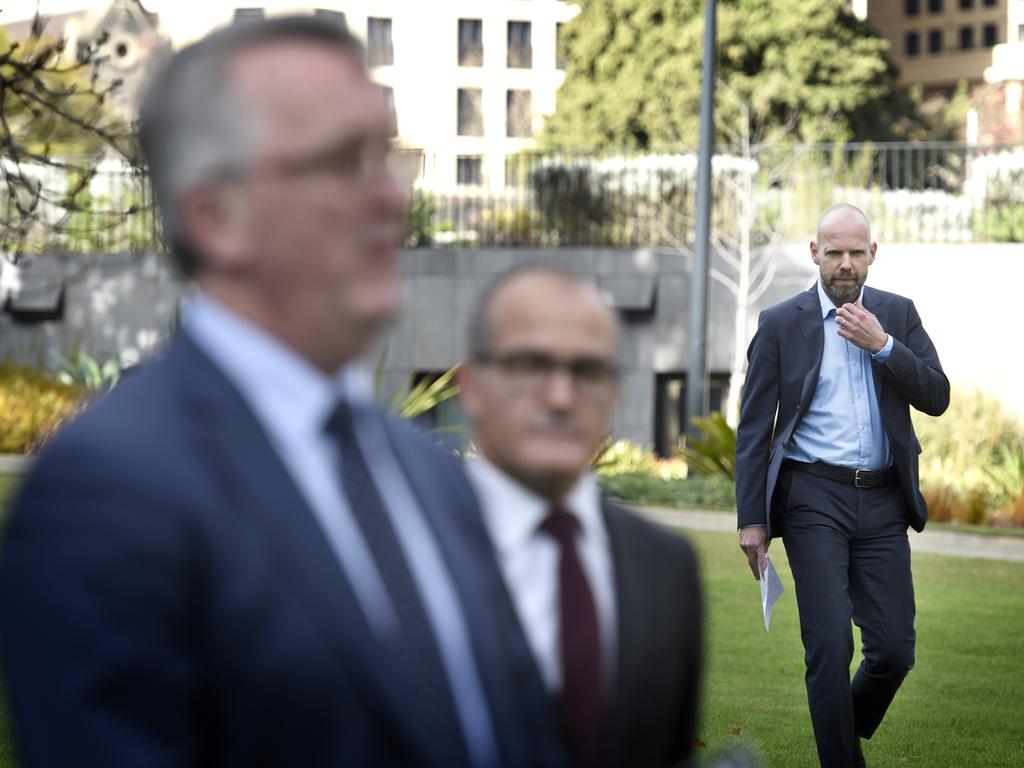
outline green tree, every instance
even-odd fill
[[[46,37],[42,23],[38,16],[27,39],[13,42],[0,26],[0,251],[17,258],[23,251],[45,246],[53,237],[65,231],[69,220],[89,198],[89,184],[96,174],[97,157],[105,152],[131,157],[133,145],[129,128],[111,114],[105,104],[119,81],[102,88],[96,84],[95,56],[102,39],[71,56],[65,52],[64,41]]]
[[[718,13],[719,79],[737,98],[716,102],[717,140],[726,143],[738,131],[749,135],[753,144],[788,140],[829,141],[888,138],[904,129],[900,119],[909,104],[894,91],[895,71],[886,54],[888,43],[850,13],[847,0],[720,0]],[[566,26],[563,45],[567,60],[566,80],[558,94],[556,111],[547,122],[543,139],[548,147],[565,149],[620,148],[644,149],[697,142],[704,3],[692,0],[580,0],[580,14]]]

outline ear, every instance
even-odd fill
[[[869,265],[873,264],[877,250],[877,242],[871,242],[869,252],[870,252]]]
[[[204,269],[216,272],[235,271],[248,265],[252,256],[247,242],[247,224],[249,217],[249,207],[241,189],[231,183],[210,181],[202,183],[183,192],[178,198],[177,205],[182,229],[187,241],[201,256]]]
[[[818,251],[818,247],[816,242],[813,239],[810,243],[810,249],[812,260],[815,265],[819,265]]]

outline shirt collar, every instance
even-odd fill
[[[824,291],[820,278],[816,283],[820,306],[822,319],[827,318],[831,313],[835,312],[836,308],[832,301]],[[863,300],[864,286],[862,286],[857,300]]]
[[[186,305],[182,322],[183,329],[220,367],[264,419],[272,419],[278,428],[317,431],[322,429],[338,400],[344,398],[357,407],[368,407],[372,402],[372,388],[368,374],[357,365],[345,365],[332,375],[324,374],[288,345],[208,295],[200,292]]]
[[[477,487],[485,521],[496,547],[503,556],[521,549],[538,533],[540,526],[551,510],[552,503],[535,494],[480,455],[467,461],[467,468]],[[580,522],[582,537],[604,539],[604,528],[601,516],[600,490],[593,474],[589,471],[583,473],[563,499],[561,506],[575,515]]]

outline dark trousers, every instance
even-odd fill
[[[805,657],[808,700],[820,763],[823,768],[852,768],[855,738],[871,738],[914,660],[915,633],[913,626],[915,611],[905,499],[896,485],[866,489],[787,469],[780,476],[783,540],[794,578]],[[863,659],[851,683],[849,671],[854,649],[851,620],[861,629]]]

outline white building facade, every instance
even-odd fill
[[[365,43],[375,79],[390,90],[397,118],[397,143],[422,154],[423,183],[435,191],[469,192],[473,187],[495,194],[505,187],[506,158],[534,146],[545,116],[555,109],[555,95],[564,78],[557,43],[560,27],[578,13],[578,6],[564,0],[313,0],[316,5],[287,2],[241,5],[234,1],[146,0],[137,5],[159,19],[159,28],[176,50],[218,27],[255,18],[298,13],[316,14],[343,24]],[[125,0],[39,2],[42,14],[55,14],[54,23],[78,11],[88,12],[52,32],[76,37],[77,27],[104,16],[110,7]],[[34,12],[34,3],[17,3],[0,17],[0,23],[11,23]]]

